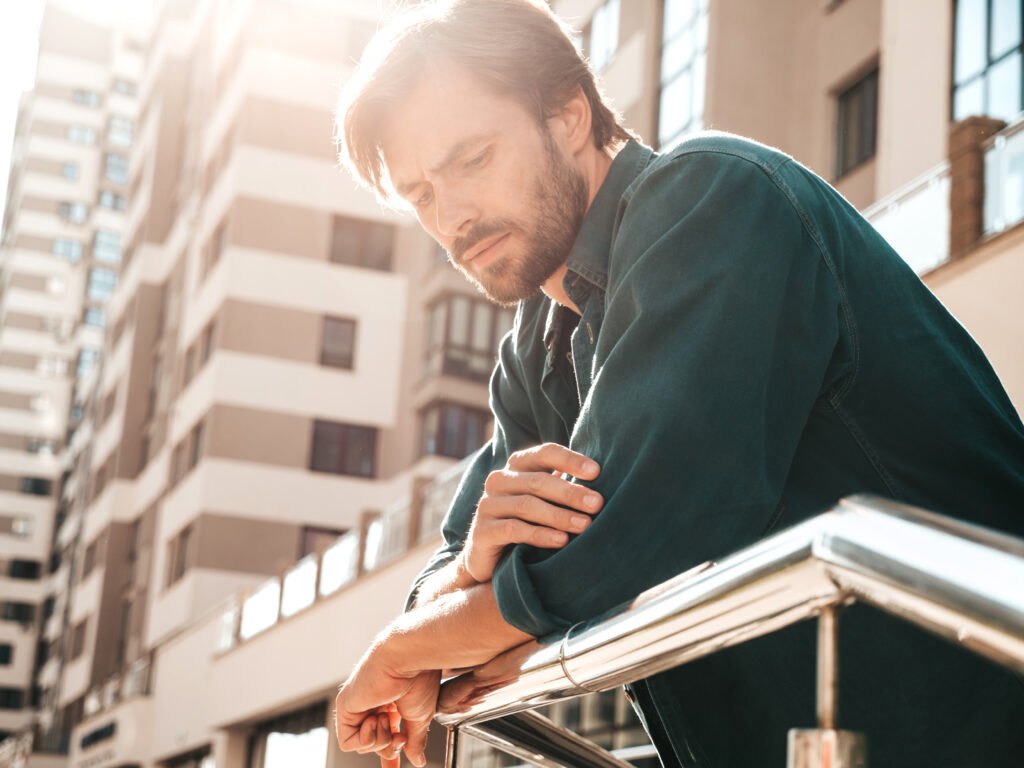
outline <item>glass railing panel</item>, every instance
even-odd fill
[[[950,205],[950,178],[948,166],[941,166],[928,174],[865,210],[864,215],[917,274],[921,275],[949,260]]]
[[[465,460],[450,468],[423,487],[421,494],[421,518],[418,543],[422,543],[439,535],[442,523],[468,465],[469,461]]]
[[[314,602],[316,594],[316,585],[317,563],[315,556],[309,555],[303,559],[284,576],[283,592],[281,603],[281,615],[286,618],[310,606]]]
[[[1017,124],[997,135],[985,152],[985,191],[983,228],[986,235],[996,234],[1024,220],[1024,124]]]
[[[408,501],[384,511],[379,518],[372,522],[368,529],[364,555],[364,569],[368,571],[379,567],[405,552],[407,545],[410,517],[410,506]]]
[[[236,602],[233,602],[221,615],[219,623],[218,632],[217,650],[221,652],[226,651],[234,646],[236,639],[235,631],[237,626],[239,609]]]
[[[321,563],[320,590],[321,596],[326,596],[336,591],[343,586],[355,580],[358,572],[359,540],[358,533],[353,531],[342,536],[330,547],[324,552]]]
[[[240,639],[246,640],[272,626],[277,622],[281,593],[281,582],[277,578],[262,585],[243,602],[240,631]]]

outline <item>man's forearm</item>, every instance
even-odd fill
[[[508,624],[500,615],[492,586],[489,582],[458,589],[424,604],[417,600],[418,607],[400,616],[384,631],[375,644],[375,650],[385,655],[389,667],[399,674],[406,675],[429,670],[462,668],[483,664],[504,651],[533,639],[530,635]]]
[[[416,593],[413,609],[419,608],[433,602],[442,596],[480,584],[469,573],[465,565],[464,553],[460,552],[455,559],[433,573],[421,583]]]

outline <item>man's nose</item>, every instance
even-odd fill
[[[478,217],[478,210],[471,197],[454,190],[449,189],[442,191],[437,189],[435,209],[437,230],[440,234],[447,237],[456,237],[464,235]]]

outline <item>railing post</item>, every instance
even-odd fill
[[[866,740],[864,734],[836,729],[837,711],[838,656],[838,607],[832,604],[824,609],[818,619],[817,675],[816,690],[817,729],[791,729],[788,734],[787,768],[866,768]]]
[[[448,726],[447,731],[445,763],[445,768],[456,768],[458,761],[458,747],[459,739],[458,726]]]

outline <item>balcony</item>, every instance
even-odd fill
[[[923,275],[950,259],[950,200],[951,180],[949,164],[945,162],[864,210],[863,215],[907,262],[918,275]]]
[[[995,235],[1024,220],[1024,118],[1005,128],[983,144],[984,160],[985,196],[983,216],[983,232],[985,236]]]

